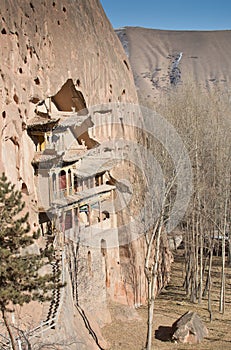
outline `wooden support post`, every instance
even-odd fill
[[[69,180],[69,173],[68,172],[69,168],[66,172],[66,194],[68,197],[69,193],[69,189],[70,185]]]
[[[91,207],[89,203],[88,208],[88,217],[89,225],[90,227],[92,223],[91,220]]]
[[[59,182],[60,182],[59,174],[57,171],[55,179],[56,187],[56,198],[59,198],[60,196],[60,192],[59,194],[60,190],[60,186]]]
[[[102,226],[103,217],[102,216],[102,212],[101,203],[99,200],[98,204],[99,206],[99,211],[100,225]]]

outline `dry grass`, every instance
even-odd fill
[[[182,350],[186,349],[201,350],[205,350],[220,349],[225,350],[231,349],[231,335],[230,331],[231,323],[231,268],[226,268],[226,308],[224,316],[219,313],[219,304],[220,258],[214,258],[212,303],[213,307],[213,321],[209,322],[209,314],[207,310],[207,299],[204,299],[201,304],[191,304],[186,297],[182,287],[183,279],[183,257],[179,253],[175,258],[174,266],[173,266],[171,283],[169,285],[156,300],[153,338],[153,349],[163,350],[172,349]],[[103,335],[111,345],[110,350],[141,350],[145,344],[146,330],[147,308],[142,306],[137,312],[137,319],[133,320],[125,319],[120,320],[118,315],[126,315],[126,308],[122,306],[113,304],[111,307],[113,322],[103,329]],[[200,344],[193,345],[187,344],[177,344],[173,343],[168,339],[169,329],[173,322],[188,310],[196,311],[203,320],[209,331],[208,337]]]

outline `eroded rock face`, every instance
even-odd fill
[[[35,147],[27,132],[27,125],[35,116],[35,110],[38,103],[50,97],[57,109],[68,111],[73,107],[78,109],[88,107],[92,105],[120,101],[137,103],[137,96],[129,63],[120,43],[103,11],[99,1],[95,0],[35,1],[17,0],[13,2],[5,1],[1,2],[0,31],[1,62],[0,71],[0,87],[1,91],[0,106],[0,128],[1,132],[0,153],[0,172],[4,171],[10,180],[15,183],[18,190],[23,190],[23,196],[30,214],[31,226],[37,230],[38,226],[37,199],[34,170],[31,164],[35,151]],[[83,290],[81,302],[87,301],[86,312],[90,312],[92,319],[97,319],[95,312],[102,313],[102,323],[110,320],[106,307],[106,288],[103,263],[105,259],[98,252],[92,251],[92,257],[96,272],[94,276],[94,283],[90,283],[92,277],[87,266],[85,271],[88,275],[86,282],[90,288],[85,300]],[[110,282],[111,290],[113,290],[115,281],[119,279],[119,265]],[[117,264],[117,258],[118,252],[109,253],[112,257],[110,265]],[[82,251],[83,261],[88,255],[88,249]],[[46,104],[39,109],[46,111]],[[66,315],[62,323],[66,324]],[[60,90],[64,97],[60,97]],[[78,324],[80,331],[82,326]]]
[[[191,343],[189,344],[199,343],[208,335],[208,331],[206,327],[201,320],[197,313],[188,311],[175,322],[172,326],[172,340],[178,343]]]
[[[74,1],[66,0],[61,3],[57,1],[30,1],[20,0],[12,2],[4,1],[1,5],[0,36],[1,58],[0,76],[1,96],[0,105],[1,109],[0,124],[2,135],[0,150],[0,158],[1,168],[19,188],[25,183],[29,193],[35,195],[31,162],[33,155],[34,147],[27,135],[26,128],[27,121],[34,116],[35,103],[55,95],[68,80],[71,78],[77,90],[81,91],[86,102],[87,106],[114,101],[122,100],[132,102],[137,101],[132,74],[125,54],[122,49],[118,39],[104,13],[99,1]]]
[[[27,126],[34,117],[37,104],[50,98],[58,109],[68,111],[74,108],[87,108],[93,105],[111,102],[138,102],[132,73],[125,53],[98,0],[31,1],[17,0],[15,2],[5,1],[1,4],[0,35],[1,58],[0,77],[1,94],[0,105],[0,127],[2,136],[0,146],[0,172],[5,171],[10,180],[23,192],[23,198],[26,202],[32,226],[36,229],[38,225],[37,198],[34,170],[31,164],[35,151],[35,146],[27,132]],[[107,309],[107,299],[131,305],[146,302],[145,280],[143,271],[144,253],[144,237],[126,246],[108,249],[106,255],[103,249],[98,251],[87,247],[81,247],[79,260],[81,263],[78,284],[78,299],[93,323],[97,320],[100,327],[111,319]],[[63,327],[68,329],[68,316],[73,306],[68,293],[68,302],[63,310]],[[79,333],[83,324],[77,322],[80,318],[78,314],[75,322]],[[87,340],[83,348],[89,348]],[[42,107],[46,111],[47,106],[44,102]],[[64,99],[59,97],[62,90]],[[74,88],[74,94],[69,94]]]

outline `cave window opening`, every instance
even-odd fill
[[[74,108],[76,112],[84,110],[86,110],[86,104],[85,100],[81,91],[77,90],[72,79],[68,79],[62,86],[60,90],[54,95],[51,98],[52,102],[55,104],[56,108],[60,111],[68,112],[72,112]],[[79,78],[76,82],[77,86],[80,86],[80,81]]]
[[[19,99],[17,95],[18,94],[14,94],[13,98],[17,105],[19,103]]]
[[[34,80],[34,81],[36,85],[40,85],[40,81],[38,77],[37,76]]]
[[[1,32],[3,35],[8,33],[6,31],[4,27]]]
[[[29,195],[29,192],[26,184],[23,182],[21,188],[21,192],[24,194]]]

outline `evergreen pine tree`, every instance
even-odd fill
[[[7,312],[13,311],[13,307],[17,304],[21,305],[28,303],[32,300],[37,300],[41,301],[48,300],[49,290],[59,287],[58,282],[58,277],[51,274],[41,275],[39,271],[48,261],[43,251],[41,254],[21,254],[23,249],[34,243],[38,236],[30,234],[30,226],[28,222],[28,213],[24,214],[24,210],[25,204],[22,200],[22,196],[20,192],[16,190],[14,185],[7,181],[7,178],[4,173],[0,178],[0,310],[11,341],[12,349],[16,350],[16,348],[13,334],[7,318]]]

